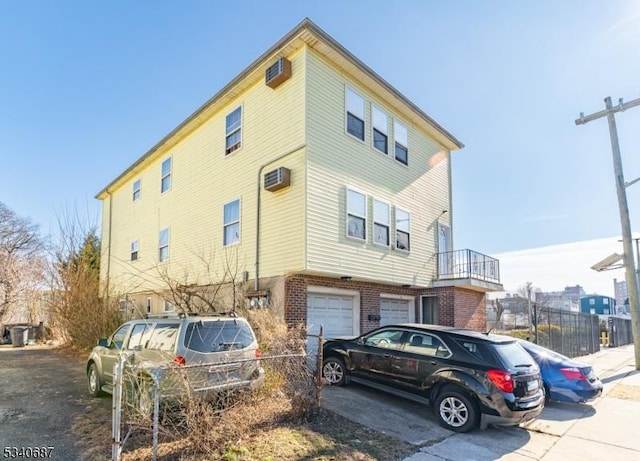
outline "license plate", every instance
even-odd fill
[[[532,380],[527,382],[527,391],[530,392],[535,391],[539,388],[539,384],[537,380]]]

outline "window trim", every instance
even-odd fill
[[[373,217],[372,221],[373,225],[372,234],[372,243],[383,248],[389,248],[391,241],[391,207],[390,203],[373,197],[372,200],[372,209]],[[386,224],[379,222],[376,218],[376,202],[385,205],[387,208],[387,222]],[[378,243],[376,237],[376,225],[381,225],[387,227],[387,244]]]
[[[239,197],[223,204],[223,247],[229,247],[241,244],[241,219],[242,205],[241,198]],[[224,211],[226,206],[231,204],[238,201],[238,217],[237,221],[228,222],[230,223],[225,222],[225,215]],[[226,231],[227,227],[238,224],[238,239],[230,243],[226,243]]]
[[[390,118],[388,114],[378,106],[372,102],[371,105],[371,144],[372,148],[383,155],[388,156],[389,154],[389,120]],[[375,133],[376,131],[380,133],[385,136],[386,140],[386,151],[379,149],[375,144]],[[375,117],[374,115],[376,111],[383,115],[385,118],[386,123],[384,129],[385,131],[383,132],[376,126],[375,121]]]
[[[130,261],[133,262],[137,261],[139,258],[139,241],[138,239],[131,241],[130,252]]]
[[[133,182],[133,186],[132,199],[133,202],[139,201],[141,198],[141,179],[139,178]],[[137,183],[137,188],[136,186]]]
[[[411,250],[411,213],[404,209],[400,208],[396,206],[394,215],[395,229],[395,240],[394,249],[398,251],[409,253]],[[408,218],[408,231],[400,230],[398,228],[398,211],[402,212],[407,214]],[[398,241],[398,232],[401,232],[407,234],[408,240],[408,248],[399,248],[397,243]]]
[[[362,94],[357,91],[352,87],[348,85],[345,85],[344,102],[344,124],[345,133],[349,136],[361,142],[366,142],[366,100]],[[348,110],[348,95],[349,91],[361,99],[362,103],[362,118]],[[355,118],[361,121],[363,126],[362,135],[362,139],[353,134],[349,132],[348,125],[348,120],[349,114]]]
[[[225,115],[225,144],[224,148],[225,152],[225,157],[239,150],[243,147],[243,123],[244,111],[243,104],[239,105]],[[240,121],[239,126],[229,131],[227,125],[227,120],[230,115],[238,110],[240,110]],[[239,141],[234,144],[230,147],[227,147],[227,141],[230,137],[239,132]]]
[[[162,161],[161,166],[161,177],[160,186],[161,184],[160,193],[162,194],[166,193],[170,191],[172,187],[172,171],[173,167],[172,156],[169,156]],[[163,170],[164,164],[168,161],[169,163],[169,170],[167,174],[163,174]],[[168,178],[168,187],[163,190],[164,184],[164,180]]]
[[[398,120],[394,119],[393,123],[394,139],[394,159],[399,163],[403,165],[408,166],[409,158],[409,132],[408,125]],[[397,130],[397,126],[404,128],[406,132],[406,145],[401,142],[397,140],[396,134]],[[406,151],[406,162],[399,159],[396,152],[398,145]]]
[[[345,236],[349,239],[355,240],[361,242],[367,242],[368,210],[368,199],[367,194],[361,191],[351,187],[347,186],[345,189],[345,211],[346,215],[345,226]],[[365,214],[362,216],[356,213],[351,213],[349,210],[349,193],[350,191],[357,194],[362,195],[364,199],[364,208]],[[364,220],[363,226],[364,236],[363,238],[351,235],[350,236],[349,229],[349,219],[350,215]]]
[[[158,244],[158,262],[163,263],[168,261],[170,257],[170,227],[168,226],[160,230]],[[166,231],[167,235],[167,239],[166,245],[162,245],[162,233]],[[167,254],[165,259],[162,259],[162,251],[165,247]]]

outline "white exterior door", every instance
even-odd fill
[[[380,316],[381,314],[380,326],[402,323],[408,323],[413,322],[413,317],[412,313],[413,305],[409,300],[401,299],[386,298],[382,297],[380,300]]]
[[[447,225],[438,224],[438,237],[439,269],[438,277],[444,277],[451,276],[452,266],[452,255],[446,252],[451,252],[451,230]]]

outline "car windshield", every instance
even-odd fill
[[[500,356],[505,366],[509,369],[516,369],[529,372],[528,367],[536,367],[536,365],[532,358],[524,349],[524,348],[514,341],[515,342],[501,343],[495,343],[495,350]]]
[[[243,322],[237,321],[214,321],[210,322],[198,322],[189,324],[186,331],[184,344],[187,349],[205,353],[243,349],[250,346],[254,342],[254,337],[248,325]]]

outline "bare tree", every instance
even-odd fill
[[[28,219],[18,215],[0,201],[0,323],[6,320],[21,321],[27,320],[28,310],[39,290],[43,288],[43,272],[45,264],[44,253],[44,245],[37,226]]]

